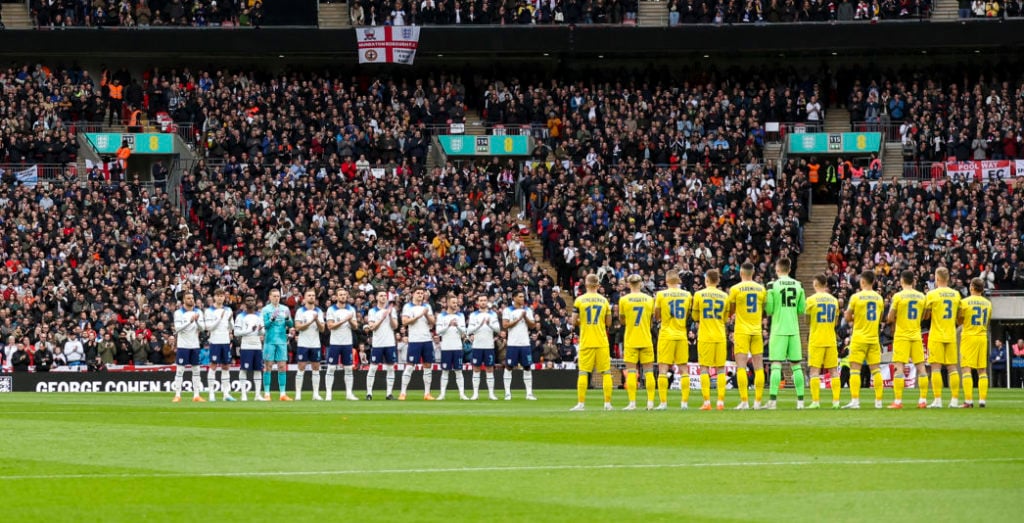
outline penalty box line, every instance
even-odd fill
[[[88,479],[177,478],[225,478],[298,477],[363,475],[418,474],[488,472],[518,472],[639,469],[665,469],[755,467],[850,466],[877,465],[930,465],[992,463],[1024,463],[1024,457],[1012,458],[977,459],[961,458],[912,459],[810,460],[801,460],[758,462],[754,461],[641,464],[576,464],[554,465],[426,468],[359,470],[295,471],[253,471],[194,473],[162,473],[140,472],[107,473],[0,475],[0,481],[25,480]]]

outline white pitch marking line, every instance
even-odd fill
[[[835,465],[849,466],[870,465],[911,465],[934,464],[983,463],[1001,462],[1006,463],[1016,463],[1024,461],[1023,457],[1019,458],[961,459],[913,459],[891,460],[842,460],[834,461],[806,460],[763,462],[708,462],[665,464],[638,464],[548,465],[526,466],[393,469],[316,471],[254,471],[211,473],[152,473],[138,472],[79,474],[3,475],[0,480],[104,479],[160,478],[253,477],[282,477],[413,474],[484,472],[522,472],[576,470],[707,468],[800,466]]]

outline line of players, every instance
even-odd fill
[[[797,396],[797,410],[805,407],[799,316],[807,314],[810,328],[807,342],[811,397],[810,409],[820,408],[821,371],[831,373],[832,408],[840,408],[839,360],[836,333],[839,317],[839,301],[830,294],[825,275],[814,277],[815,294],[807,298],[800,283],[790,277],[791,261],[783,257],[775,265],[777,279],[766,288],[753,281],[754,266],[745,263],[740,269],[741,281],[726,293],[718,288],[720,276],[716,269],[705,273],[705,288],[693,294],[680,288],[680,276],[671,272],[666,278],[667,289],[658,292],[654,298],[641,292],[642,277],[633,274],[626,279],[631,292],[619,299],[618,313],[625,330],[624,360],[635,367],[627,370],[626,386],[629,402],[624,410],[636,410],[638,371],[645,372],[648,411],[667,409],[668,369],[676,364],[686,370],[689,359],[687,321],[698,322],[697,347],[703,410],[711,410],[710,368],[717,369],[717,410],[724,410],[726,389],[726,321],[734,317],[734,346],[740,402],[736,410],[749,409],[747,362],[751,361],[754,369],[755,409],[762,408],[764,380],[762,323],[765,313],[772,318],[769,336],[770,386],[766,409],[776,409],[784,362],[790,364]],[[959,292],[948,287],[949,270],[939,267],[935,272],[936,287],[925,295],[915,289],[916,280],[912,270],[901,273],[902,290],[893,295],[886,322],[894,325],[894,400],[888,408],[902,409],[906,376],[904,366],[916,366],[920,408],[942,408],[942,369],[946,370],[952,397],[949,406],[957,408],[961,382],[959,366],[966,370],[963,376],[964,407],[973,407],[972,369],[978,371],[979,406],[984,408],[988,389],[987,364],[988,328],[992,304],[983,296],[984,282],[976,278],[970,284],[971,296],[961,299]],[[873,288],[875,274],[868,270],[859,276],[860,290],[850,298],[844,317],[853,327],[850,346],[850,402],[841,408],[860,409],[861,365],[866,362],[872,374],[876,408],[882,408],[884,395],[879,334],[886,302]],[[612,384],[607,329],[612,324],[609,302],[598,292],[599,280],[593,273],[584,279],[587,292],[576,299],[573,321],[580,328],[578,402],[572,411],[583,411],[591,372],[603,374],[604,410],[611,410]],[[657,357],[660,372],[656,382],[660,405],[654,406],[655,395],[653,365],[655,358],[651,321],[660,321]],[[928,362],[925,358],[920,322],[931,319]],[[690,375],[683,370],[681,408],[688,408]],[[931,378],[934,400],[929,406],[927,363],[931,364]],[[957,348],[957,326],[962,326],[959,354]]]
[[[193,293],[185,292],[182,297],[182,307],[173,314],[177,345],[174,402],[180,402],[183,377],[186,370],[192,371],[193,402],[204,402],[199,361],[200,331],[209,332],[210,361],[207,383],[209,401],[216,401],[215,384],[219,369],[222,398],[226,401],[236,401],[230,392],[231,336],[238,337],[240,346],[240,379],[253,381],[256,401],[269,401],[273,374],[276,370],[280,401],[292,401],[287,392],[288,329],[295,329],[297,341],[295,399],[301,401],[306,371],[311,371],[313,401],[332,400],[336,370],[342,368],[347,401],[359,400],[353,392],[353,330],[362,328],[371,338],[371,352],[365,399],[372,400],[378,366],[386,369],[386,399],[392,400],[398,360],[396,333],[400,322],[407,330],[409,343],[398,400],[404,400],[416,365],[421,364],[425,400],[445,400],[450,371],[454,374],[460,400],[478,400],[481,377],[484,373],[490,400],[497,400],[494,390],[495,336],[505,328],[507,339],[504,379],[505,401],[512,398],[512,370],[521,366],[527,400],[534,400],[530,330],[539,326],[536,314],[526,305],[523,291],[514,294],[512,304],[501,312],[500,319],[485,295],[476,297],[475,310],[467,318],[461,313],[462,299],[452,293],[442,299],[443,310],[437,314],[426,300],[427,290],[417,287],[399,314],[386,292],[377,292],[375,305],[361,322],[346,289],[334,292],[335,301],[325,312],[317,306],[315,290],[308,290],[293,317],[289,308],[281,303],[280,291],[271,290],[266,307],[257,311],[254,297],[247,297],[237,317],[224,303],[226,294],[221,290],[214,291],[214,304],[203,311],[197,307]],[[463,373],[463,346],[466,339],[472,341],[472,397],[466,395]],[[442,374],[439,397],[432,397],[435,331],[440,341]],[[321,334],[330,331],[327,358],[325,397],[320,395],[321,373]],[[244,386],[241,401],[249,400]]]

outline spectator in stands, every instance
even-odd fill
[[[14,372],[27,372],[31,363],[31,358],[30,347],[27,338],[17,345],[11,357],[11,367]]]
[[[992,386],[996,388],[1002,387],[1006,387],[1007,353],[1007,348],[1002,339],[996,339],[991,350],[989,358],[990,360],[990,372],[989,374],[992,378]]]
[[[68,366],[74,367],[79,366],[83,366],[87,364],[85,350],[84,346],[78,338],[78,333],[76,332],[64,343],[63,353]]]

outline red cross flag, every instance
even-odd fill
[[[358,45],[359,63],[394,63],[412,65],[416,54],[420,32],[420,27],[413,26],[383,27],[372,27],[356,28]]]

